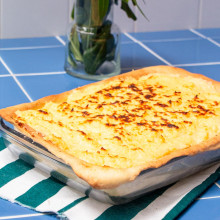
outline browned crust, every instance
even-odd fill
[[[192,155],[209,150],[212,150],[220,148],[220,134],[208,140],[197,145],[191,146],[190,147],[172,152],[162,158],[153,161],[147,162],[143,165],[136,167],[127,168],[123,169],[97,166],[88,163],[61,151],[58,147],[51,143],[46,141],[42,138],[42,134],[38,133],[26,125],[19,125],[13,118],[13,116],[17,110],[37,109],[42,107],[45,103],[50,101],[55,102],[63,102],[72,91],[68,91],[61,94],[48,96],[31,103],[27,103],[14,106],[3,109],[0,110],[0,116],[16,126],[19,130],[44,146],[56,156],[63,159],[66,163],[70,165],[76,174],[81,178],[88,182],[92,187],[102,189],[115,187],[123,183],[134,180],[138,176],[140,172],[149,168],[157,168],[165,164],[172,159],[181,156],[188,155]],[[199,74],[194,74],[182,69],[168,66],[156,66],[152,67],[149,67],[123,74],[98,82],[81,87],[74,90],[77,100],[81,94],[88,94],[95,89],[101,88],[114,80],[125,80],[131,78],[139,79],[142,76],[155,73],[160,74],[177,74],[180,78],[190,76],[205,80],[214,86],[217,92],[220,92],[220,83]]]

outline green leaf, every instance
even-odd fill
[[[71,56],[72,55],[69,55],[67,60],[69,64],[73,67],[77,67],[77,65]]]
[[[107,53],[106,58],[109,62],[110,61],[114,60],[115,56],[116,47],[115,40],[113,36],[113,34],[107,41]]]
[[[112,23],[110,21],[106,21],[97,33],[95,37],[92,41],[92,46],[85,50],[83,54],[84,67],[86,72],[90,74],[95,74],[97,70],[106,60],[110,61],[115,58],[113,53],[116,47],[114,41],[115,43],[114,37],[111,33],[111,27]]]
[[[74,19],[75,6],[73,6],[71,14],[71,18]]]
[[[110,0],[98,0],[99,8],[99,14],[100,20],[104,20],[102,19],[106,16],[110,6]]]
[[[100,43],[98,43],[93,47],[88,49],[84,52],[83,56],[85,71],[90,74],[95,74],[97,70],[105,60],[106,46],[104,42]]]
[[[77,61],[81,61],[83,60],[80,49],[80,44],[78,34],[76,28],[76,26],[74,26],[71,32],[70,39],[70,43],[69,48],[71,52],[72,52],[74,56]]]
[[[141,13],[145,18],[145,19],[149,21],[149,20],[146,16],[142,10],[139,5],[138,5],[136,0],[132,0],[133,5],[138,7],[138,8]],[[144,0],[143,2],[145,3]]]
[[[67,60],[70,65],[74,67],[78,66],[77,65],[72,56],[72,53],[70,47],[70,42],[68,45],[69,49],[68,47],[68,60]]]
[[[128,4],[129,2],[129,0],[121,0],[121,9],[125,11],[128,17],[134,19],[132,20],[136,20],[136,17],[133,12],[130,8]],[[103,19],[107,13],[109,4],[110,4],[110,0],[107,0],[108,2],[106,5],[106,0],[97,0],[99,1],[100,17],[100,19]],[[138,7],[139,10],[144,17],[148,20],[147,16],[145,15],[143,11],[140,7],[137,2],[137,0],[132,0],[133,5]],[[72,9],[71,18],[74,19],[75,15],[75,3]],[[118,5],[118,0],[114,0],[114,4]],[[143,0],[144,4],[146,2]]]
[[[106,44],[106,59],[109,61],[113,60],[115,55],[114,52],[116,48],[115,42],[115,38],[114,37],[111,33],[112,22],[108,20],[103,24],[102,30],[101,28],[101,32],[100,39],[104,39]]]
[[[129,1],[127,0],[128,1],[124,0],[121,2],[121,9],[125,11],[128,17],[134,20],[136,20],[137,19],[135,15],[131,9],[130,8],[127,2]]]

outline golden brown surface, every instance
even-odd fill
[[[220,96],[219,83],[200,75],[192,74],[181,69],[164,66],[157,66],[142,69],[118,76],[96,83],[91,84],[62,94],[46,97],[35,102],[16,106],[0,110],[1,116],[12,123],[23,132],[42,144],[57,156],[61,158],[67,163],[71,165],[75,173],[94,187],[101,188],[110,188],[134,179],[141,170],[153,167],[158,167],[175,157],[183,155],[190,155],[210,149],[219,148],[220,118]]]

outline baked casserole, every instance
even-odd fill
[[[33,102],[17,105],[0,110],[0,116],[14,125],[20,131],[42,145],[55,155],[70,165],[76,174],[95,188],[102,189],[112,188],[135,179],[141,171],[151,168],[157,168],[165,164],[174,158],[186,155],[192,155],[206,151],[220,148],[220,83],[202,75],[190,73],[182,69],[168,66],[155,66],[133,71],[98,82],[93,83],[61,94],[48,96]]]

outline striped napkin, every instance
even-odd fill
[[[134,201],[121,205],[112,205],[99,202],[91,198],[89,198],[83,194],[58,181],[49,175],[42,172],[36,168],[24,162],[20,159],[15,157],[5,146],[2,139],[0,137],[0,197],[33,209],[40,212],[56,212],[58,217],[66,217],[70,219],[97,219],[101,220],[105,219],[121,219],[119,220],[128,219],[173,219],[176,217],[188,206],[209,186],[220,177],[220,164],[215,165],[195,175],[189,177],[169,186],[162,188],[151,194],[140,198]]]

